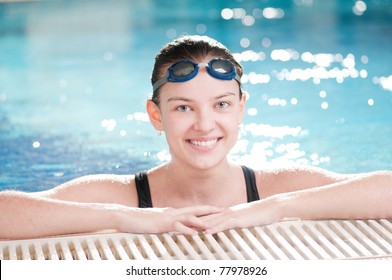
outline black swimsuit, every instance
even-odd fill
[[[139,202],[139,208],[149,208],[153,207],[152,204],[150,189],[147,173],[145,171],[135,174],[135,180],[137,191]],[[259,200],[259,196],[256,183],[254,170],[245,166],[241,166],[243,171],[246,185],[247,195],[247,201],[250,202],[254,201]]]

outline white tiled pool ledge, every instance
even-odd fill
[[[339,259],[392,259],[392,220],[380,219],[382,220],[335,220],[313,221],[298,221],[282,222],[262,227],[230,230],[212,235],[208,234],[193,236],[188,236],[172,234],[144,234],[110,233],[79,235],[24,240],[0,241],[0,260],[97,260],[156,259],[171,260],[175,259],[190,260],[206,259],[241,260],[304,260]]]

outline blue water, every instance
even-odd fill
[[[155,54],[166,42],[182,34],[199,34],[214,37],[229,47],[245,67],[244,87],[249,93],[248,109],[238,144],[231,153],[231,158],[253,166],[269,163],[295,162],[323,167],[338,172],[362,172],[380,169],[391,169],[392,157],[392,30],[392,1],[297,0],[293,1],[183,1],[50,1],[0,4],[0,189],[17,189],[29,191],[47,189],[78,176],[95,173],[110,173],[127,174],[151,167],[168,159],[168,149],[163,138],[158,136],[146,119],[144,104],[151,91],[149,80]]]

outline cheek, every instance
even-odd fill
[[[172,135],[178,135],[184,132],[189,126],[189,125],[186,118],[179,118],[178,116],[174,116],[169,114],[164,118],[163,119],[163,125],[165,133],[170,137]]]
[[[220,125],[226,132],[227,136],[229,136],[234,139],[237,139],[239,130],[239,118],[236,116],[231,116],[233,117],[223,119],[220,121]]]
[[[230,131],[233,138],[236,139],[238,138],[239,130],[239,124],[238,126],[236,122],[234,126],[234,123],[232,123],[231,131]]]

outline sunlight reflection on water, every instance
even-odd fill
[[[391,4],[387,1],[324,1],[319,0],[263,1],[173,1],[164,6],[160,1],[116,1],[116,5],[105,1],[69,1],[66,5],[49,3],[0,4],[0,62],[0,129],[1,146],[0,185],[31,186],[42,181],[51,185],[76,176],[92,173],[130,173],[169,160],[170,154],[163,137],[157,137],[145,111],[145,101],[151,90],[149,78],[155,52],[167,41],[183,34],[196,34],[212,36],[225,44],[234,52],[235,58],[243,64],[245,72],[241,80],[249,96],[244,122],[240,130],[239,140],[229,157],[254,167],[266,163],[305,163],[345,172],[366,171],[370,169],[386,168],[391,161],[392,105],[391,31]]]

